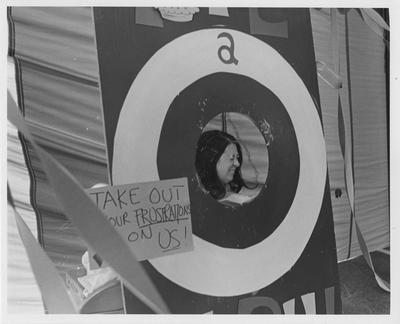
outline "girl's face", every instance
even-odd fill
[[[217,174],[221,182],[225,185],[232,181],[234,176],[235,170],[240,166],[239,159],[239,155],[235,144],[229,144],[226,148],[224,152],[218,161],[216,166]]]

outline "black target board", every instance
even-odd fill
[[[326,152],[323,134],[309,11],[305,9],[233,8],[94,8],[95,25],[109,170],[113,185],[187,177],[191,208],[194,251],[141,261],[172,313],[233,313],[324,314],[341,313],[341,305],[332,211],[327,170]],[[236,208],[227,207],[210,196],[199,186],[195,166],[196,146],[205,125],[216,116],[226,113],[241,114],[253,122],[265,139],[268,152],[268,176],[257,197],[248,203]],[[126,313],[152,313],[131,293],[124,288]]]

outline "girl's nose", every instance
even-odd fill
[[[235,158],[233,164],[235,167],[239,167],[240,165],[240,164],[237,158]]]

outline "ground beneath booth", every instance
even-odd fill
[[[362,255],[356,258],[339,264],[339,274],[341,290],[342,305],[344,314],[390,314],[390,293],[386,292],[378,286],[373,274]],[[373,252],[371,255],[376,271],[382,278],[390,282],[390,256],[380,252]]]

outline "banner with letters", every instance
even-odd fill
[[[331,203],[327,173],[326,152],[323,134],[309,9],[251,8],[117,8],[95,7],[94,16],[109,170],[113,186],[186,178],[190,203],[191,226],[193,245],[182,251],[140,261],[172,313],[234,313],[321,314],[341,313],[341,305]],[[201,186],[195,161],[198,153],[199,139],[203,133],[220,125],[223,131],[235,136],[240,144],[238,151],[246,191],[252,198],[238,206],[228,206],[213,198]],[[151,313],[150,309],[125,289],[125,308],[128,313]],[[102,206],[115,203],[104,192]],[[116,222],[130,222],[122,216]]]

